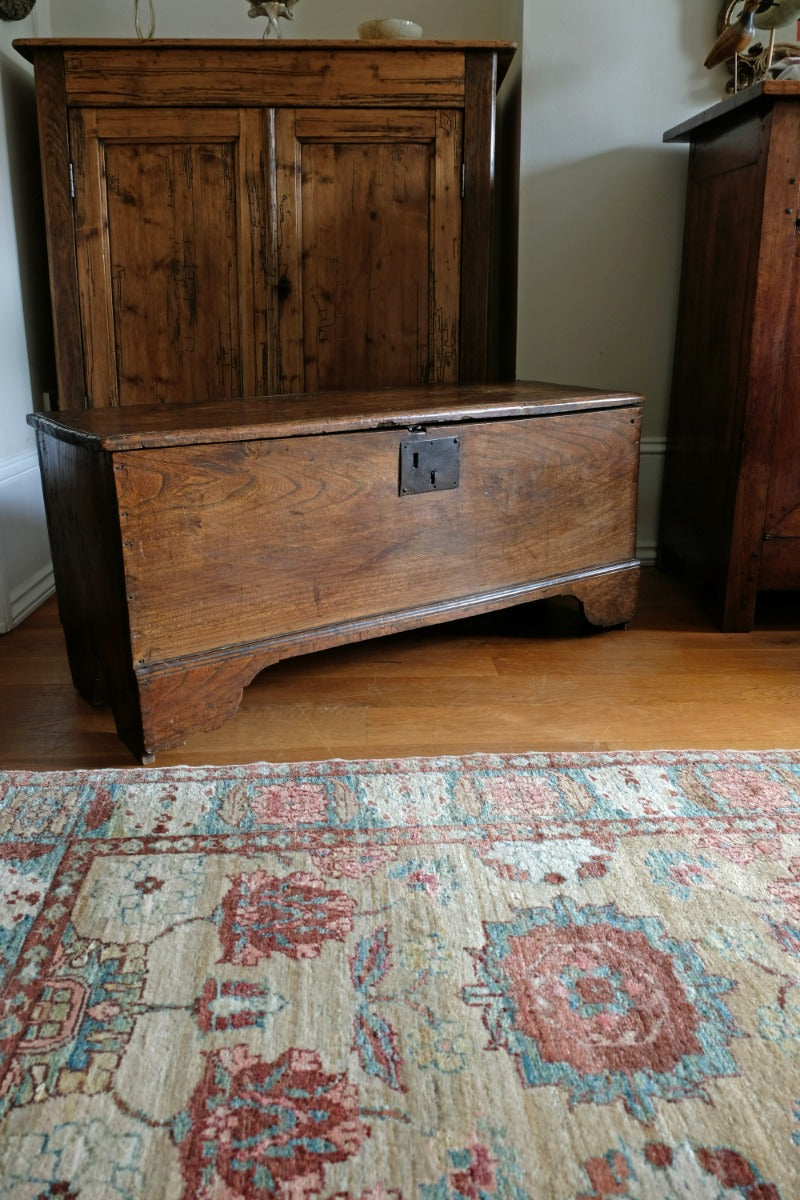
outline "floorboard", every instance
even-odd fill
[[[719,634],[693,593],[679,580],[650,568],[644,570],[638,612],[628,629],[598,630],[586,624],[578,604],[568,599],[544,601],[500,613],[375,640],[286,661],[264,671],[245,690],[239,713],[218,731],[195,736],[181,748],[159,754],[154,765],[231,763],[547,750],[725,748],[754,749],[800,746],[800,597],[796,592],[761,597],[754,631],[746,634]],[[129,751],[118,741],[109,709],[94,709],[74,693],[54,598],[49,600],[20,626],[0,638],[0,767],[7,769],[67,769],[135,766]]]

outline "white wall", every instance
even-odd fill
[[[300,0],[285,36],[351,38],[361,20],[391,12],[418,20],[427,36],[443,38],[513,38],[521,42],[522,94],[518,376],[641,391],[647,396],[642,461],[639,552],[646,561],[655,548],[658,494],[666,425],[679,270],[687,150],[662,145],[662,131],[723,97],[725,71],[706,72],[701,63],[714,36],[719,0],[575,0],[551,5],[542,0],[425,0],[407,0],[391,7],[368,0]],[[0,631],[4,615],[13,619],[38,595],[43,525],[31,481],[32,442],[23,417],[53,383],[42,315],[41,246],[34,161],[29,151],[30,113],[27,69],[9,47],[16,36],[134,36],[133,0],[40,0],[24,22],[0,22],[0,68],[4,103],[0,118],[0,394]],[[248,18],[248,0],[155,0],[158,36],[259,37],[265,22]],[[11,476],[15,497],[3,506]],[[140,0],[141,21],[147,21],[147,0]]]
[[[43,392],[54,388],[48,283],[42,231],[42,211],[31,70],[10,46],[15,37],[47,35],[47,13],[37,8],[24,21],[0,21],[0,501],[0,633],[19,622],[52,591],[52,577],[33,434],[24,418],[38,403]]]
[[[498,30],[502,21],[503,3],[486,4],[483,0],[405,0],[389,6],[370,0],[301,0],[295,5],[293,22],[283,22],[283,36],[295,38],[350,38],[356,36],[357,25],[366,19],[389,15],[400,15],[419,22],[426,37],[492,39],[501,36]],[[260,37],[266,25],[265,18],[248,18],[249,0],[154,0],[157,37],[184,37],[245,38]],[[135,37],[134,0],[50,0],[53,35]],[[145,28],[149,20],[148,0],[139,0],[140,24]]]
[[[602,0],[575,0],[556,6],[557,19],[548,19],[549,6],[528,0],[524,19],[518,374],[612,389],[630,389],[646,395],[640,493],[639,554],[645,561],[654,557],[661,469],[663,463],[680,264],[687,149],[662,145],[663,131],[723,98],[727,76],[723,67],[709,73],[701,64],[715,36],[719,0]]]

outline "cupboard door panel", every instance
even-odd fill
[[[277,340],[280,345],[279,388],[284,391],[393,386],[457,381],[460,277],[462,117],[454,111],[297,110],[276,112],[276,251],[282,283]]]
[[[172,404],[266,391],[267,345],[265,115],[256,111],[96,110],[74,112],[70,132],[74,165],[76,237],[88,400],[91,407],[154,403]]]

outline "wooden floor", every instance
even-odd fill
[[[545,601],[507,612],[385,638],[285,662],[264,671],[246,690],[238,715],[216,732],[196,736],[179,749],[158,755],[155,765],[228,763],[549,750],[672,748],[800,748],[800,596],[796,593],[762,597],[752,634],[720,634],[682,583],[651,568],[644,572],[638,615],[628,629],[600,631],[588,626],[572,600]],[[89,707],[72,688],[55,602],[51,599],[14,631],[0,637],[0,768],[46,770],[135,766],[135,761],[117,738],[109,710]]]

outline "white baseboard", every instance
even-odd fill
[[[659,510],[666,444],[666,436],[642,438],[640,453],[639,505],[636,554],[642,565],[653,565],[656,560],[658,537]]]
[[[48,563],[20,586],[12,590],[10,594],[10,611],[12,628],[20,623],[53,594],[55,590],[52,563]]]
[[[0,462],[0,633],[5,633],[20,623],[54,591],[54,583],[41,489],[37,453],[32,452]]]

